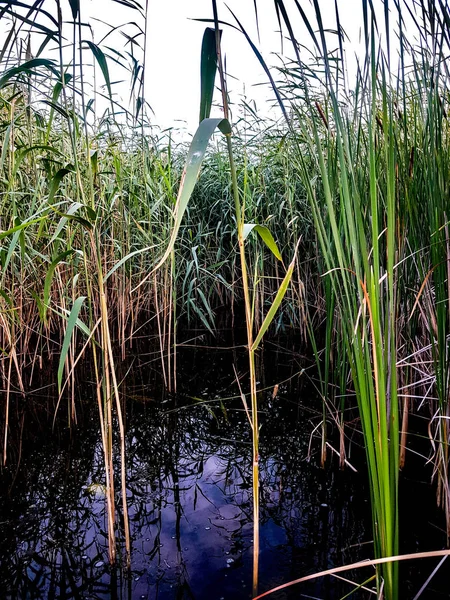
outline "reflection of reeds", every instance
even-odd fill
[[[202,542],[210,553],[219,555],[222,570],[229,556],[234,558],[233,569],[250,569],[252,529],[252,468],[248,453],[251,441],[244,413],[229,406],[226,419],[219,404],[212,404],[216,419],[202,406],[165,412],[155,405],[134,405],[129,402],[127,444],[127,490],[134,561],[132,580],[144,567],[154,574],[148,583],[149,589],[171,585],[180,590],[194,575],[199,563],[193,560],[192,521],[200,518]],[[34,572],[42,597],[52,588],[57,596],[61,585],[76,586],[78,590],[98,589],[111,594],[121,585],[125,593],[127,583],[111,577],[106,565],[94,566],[103,562],[107,555],[106,514],[103,489],[95,482],[102,481],[103,461],[93,406],[80,411],[78,432],[74,431],[72,441],[66,440],[64,419],[57,420],[54,438],[47,435],[52,426],[51,412],[37,411],[43,430],[27,427],[22,440],[23,462],[9,501],[2,493],[0,500],[3,516],[9,521],[7,526],[12,535],[2,536],[0,547],[1,578],[7,589],[16,589],[24,598],[33,584],[27,577]],[[345,514],[352,509],[344,489],[334,488],[336,510],[320,514],[318,489],[331,483],[321,469],[306,463],[307,445],[297,441],[302,434],[293,418],[275,419],[269,413],[267,432],[262,438],[263,454],[261,461],[261,515],[262,538],[267,524],[271,522],[286,530],[287,547],[300,556],[309,554],[307,564],[319,569],[330,548],[330,560],[339,565],[339,535],[356,544],[363,540],[364,528]],[[294,491],[277,500],[271,490],[279,490],[280,486]],[[349,558],[354,561],[360,555],[349,553]],[[239,584],[244,575],[236,573]],[[277,425],[269,430],[271,421]],[[12,439],[14,449],[18,440]],[[329,500],[323,495],[320,502]],[[61,438],[61,447],[55,440]]]

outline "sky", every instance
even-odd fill
[[[146,67],[146,98],[154,112],[153,120],[162,128],[176,126],[185,127],[191,134],[198,123],[198,116],[200,96],[200,55],[203,32],[208,24],[195,19],[212,19],[212,0],[149,0],[148,11],[148,33]],[[222,44],[227,66],[229,88],[232,101],[237,104],[242,96],[255,101],[258,110],[262,115],[269,112],[266,100],[274,97],[267,84],[267,78],[244,36],[226,25],[223,29]],[[253,0],[229,0],[225,2],[218,0],[219,19],[235,24],[233,16],[227,6],[233,11],[258,47],[268,64],[280,64],[276,56],[282,52],[280,33],[273,0],[258,0],[260,39],[257,30]],[[347,48],[349,58],[357,51],[362,13],[360,0],[340,0],[342,25],[352,41]],[[135,17],[132,12],[117,5],[112,8],[111,0],[90,0],[90,15],[105,19],[106,11],[110,22],[124,22]],[[321,0],[326,27],[335,29],[334,0]],[[308,36],[299,18],[294,21],[296,29],[305,40]],[[290,44],[285,38],[283,49],[287,57],[292,57]],[[310,1],[306,0],[301,3],[311,15]],[[220,114],[220,108],[213,108],[212,116]],[[293,2],[286,1],[286,6],[295,6]],[[98,25],[96,33],[101,34]],[[295,18],[296,12],[290,11]]]
[[[145,98],[153,110],[152,121],[161,128],[180,127],[192,135],[198,123],[200,92],[200,56],[203,31],[208,24],[195,19],[212,19],[212,0],[148,0],[148,13]],[[268,85],[267,78],[244,36],[226,24],[223,28],[222,49],[225,56],[231,100],[236,106],[244,95],[248,101],[254,100],[259,114],[264,116],[270,113],[268,100],[273,100],[273,93]],[[217,0],[220,20],[236,23],[229,9],[237,16],[269,65],[280,65],[280,54],[285,61],[293,56],[292,48],[285,35],[283,46],[273,0],[257,0],[259,23],[259,38],[256,24],[254,0]],[[91,25],[83,28],[83,36],[100,44],[106,54],[112,57],[115,49],[123,53],[130,49],[122,32],[132,36],[137,33],[136,21],[142,28],[144,23],[138,12],[112,0],[81,0],[82,21]],[[346,57],[350,81],[356,70],[354,56],[361,53],[362,0],[338,0],[341,24],[349,39],[346,44]],[[109,64],[115,97],[125,105],[129,103],[129,76],[109,58]],[[306,47],[302,51],[304,59],[312,47],[310,37],[296,8],[294,0],[284,0],[298,40]],[[320,0],[325,29],[336,29],[335,0]],[[314,24],[312,0],[298,0]],[[69,0],[61,0],[64,20],[71,21]],[[92,52],[85,50],[82,57],[87,69],[92,61]],[[378,9],[381,25],[383,0],[373,0]],[[337,46],[337,37],[330,32],[329,37],[330,47]],[[39,35],[33,37],[34,52],[43,39]],[[54,1],[46,0],[43,8],[54,10]],[[67,39],[71,38],[71,26],[67,23],[65,32]],[[212,110],[212,116],[220,116],[220,107]],[[101,74],[97,78],[97,86],[103,84]],[[70,49],[67,49],[66,61],[71,59]],[[114,31],[104,39],[106,34],[116,27]],[[136,0],[144,4],[147,0]]]

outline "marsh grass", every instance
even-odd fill
[[[438,503],[444,508],[450,535],[450,501],[448,475],[449,404],[450,248],[448,237],[450,164],[448,65],[450,20],[445,2],[384,2],[383,7],[361,0],[364,55],[360,57],[354,85],[349,87],[344,65],[345,39],[339,20],[339,2],[335,3],[336,31],[327,31],[318,1],[307,15],[298,3],[289,10],[281,0],[275,2],[280,25],[291,41],[294,58],[279,71],[269,69],[254,43],[251,47],[266,70],[285,118],[281,123],[263,120],[247,102],[237,123],[230,123],[226,79],[221,66],[218,18],[205,36],[201,135],[190,144],[178,143],[174,133],[164,137],[152,128],[144,95],[146,8],[131,0],[126,2],[131,21],[122,27],[124,49],[112,47],[113,25],[102,42],[87,35],[79,3],[74,0],[49,11],[49,3],[0,2],[0,22],[8,31],[0,51],[0,306],[1,368],[6,390],[3,437],[3,463],[8,460],[9,408],[13,392],[26,393],[40,364],[55,354],[58,358],[59,410],[67,406],[68,422],[76,421],[75,381],[76,366],[82,359],[93,360],[105,462],[111,561],[116,551],[113,461],[113,425],[116,419],[124,441],[120,388],[114,362],[125,357],[135,337],[150,328],[158,334],[162,376],[168,389],[176,391],[176,353],[180,323],[187,319],[214,333],[218,309],[225,307],[235,318],[243,304],[249,354],[249,390],[255,471],[255,582],[257,586],[258,418],[255,358],[264,333],[290,329],[310,344],[319,375],[318,386],[324,401],[321,430],[321,462],[325,463],[330,442],[337,432],[341,465],[346,464],[349,394],[356,394],[370,481],[376,558],[398,555],[400,520],[397,504],[399,469],[406,463],[409,413],[427,415]],[[378,585],[389,599],[398,597],[397,563],[379,562]],[[129,107],[120,102],[109,70],[115,60],[129,77]],[[218,65],[225,121],[208,120]],[[307,62],[293,26],[299,16],[315,50],[312,64]],[[186,185],[185,163],[200,149],[202,154]],[[294,258],[285,272],[279,256]],[[126,459],[122,442],[122,486]],[[25,366],[31,366],[31,377],[24,381]],[[224,134],[211,137],[218,125]]]
[[[325,29],[320,4],[313,0],[313,23],[297,3],[298,10],[317,50],[317,66],[325,73],[321,82],[315,80],[312,68],[303,62],[291,20],[282,0],[275,1],[278,15],[289,35],[296,59],[285,71],[288,89],[297,100],[291,106],[294,117],[287,122],[296,146],[295,162],[311,206],[321,253],[323,277],[331,282],[326,290],[328,324],[334,319],[357,398],[366,451],[371,491],[375,553],[378,558],[399,554],[398,469],[405,459],[404,447],[400,460],[399,401],[403,399],[403,427],[407,429],[409,396],[398,392],[415,384],[401,386],[402,374],[397,372],[411,364],[402,355],[413,336],[410,321],[432,279],[434,285],[421,312],[420,334],[426,347],[428,335],[434,369],[437,401],[434,417],[436,470],[438,501],[445,507],[448,523],[448,347],[449,286],[446,176],[448,165],[446,157],[447,114],[443,100],[447,95],[447,70],[444,56],[448,45],[448,7],[442,3],[419,3],[411,9],[406,3],[384,3],[384,23],[378,22],[372,4],[362,0],[365,52],[351,97],[346,91],[343,53],[344,35],[340,28],[339,5],[335,3],[337,51],[329,51],[330,32]],[[378,574],[378,590],[388,598],[399,597],[397,562],[386,561]],[[391,72],[391,19],[397,19],[399,63],[397,76]],[[326,388],[330,375],[330,358],[334,352],[332,328],[327,326],[323,381]],[[412,46],[404,33],[404,10],[418,27],[419,47]],[[401,441],[405,444],[407,431],[403,429]],[[411,352],[407,358],[417,358],[419,353]],[[381,46],[382,27],[385,44]],[[420,358],[416,370],[421,373]]]

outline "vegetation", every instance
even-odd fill
[[[201,123],[189,149],[168,137],[160,138],[149,127],[144,93],[146,10],[133,0],[119,1],[139,16],[123,27],[127,47],[121,52],[86,39],[79,1],[72,0],[65,7],[57,0],[56,17],[44,3],[0,2],[0,23],[7,22],[8,34],[0,51],[0,166],[1,218],[0,282],[2,369],[6,392],[3,462],[7,461],[9,404],[12,391],[27,392],[39,362],[57,353],[60,400],[69,396],[69,419],[77,419],[74,393],[76,364],[88,356],[95,366],[105,462],[111,561],[116,560],[113,459],[113,421],[118,419],[121,441],[123,515],[126,528],[124,425],[114,361],[124,356],[139,328],[149,325],[159,334],[162,371],[168,390],[176,390],[177,325],[186,318],[213,332],[219,307],[230,308],[235,322],[243,304],[249,354],[249,418],[253,433],[255,552],[254,593],[257,585],[258,471],[258,421],[255,354],[267,329],[288,328],[313,349],[323,399],[322,462],[326,460],[330,420],[339,432],[341,466],[346,458],[346,411],[355,394],[366,452],[372,504],[375,559],[399,554],[398,478],[405,461],[409,413],[416,412],[427,418],[438,503],[444,511],[450,536],[449,435],[450,246],[448,237],[450,150],[448,118],[450,16],[446,2],[362,2],[365,55],[360,59],[354,84],[349,86],[345,64],[345,36],[340,25],[339,2],[335,3],[336,31],[326,30],[318,0],[313,0],[311,15],[298,4],[288,10],[283,0],[274,0],[280,26],[291,42],[294,59],[277,71],[270,69],[236,16],[234,20],[267,73],[283,117],[277,122],[264,121],[247,105],[238,124],[230,123],[226,79],[221,60],[219,18],[214,0],[214,28],[206,30],[203,48]],[[115,100],[109,67],[112,60],[129,69],[131,109],[125,109]],[[389,599],[398,598],[398,563],[378,561],[377,588]],[[208,119],[218,67],[225,119]],[[300,17],[315,53],[308,63],[293,24]],[[225,135],[206,147],[217,125]],[[293,261],[285,271],[280,257]],[[35,49],[34,35],[43,43]]]

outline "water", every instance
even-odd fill
[[[128,497],[132,543],[132,573],[108,565],[102,451],[99,441],[98,416],[88,375],[78,389],[78,427],[67,428],[66,408],[62,409],[53,430],[53,400],[45,395],[31,397],[16,406],[17,419],[12,427],[9,466],[1,472],[0,511],[0,598],[121,598],[217,600],[251,598],[252,543],[251,440],[249,425],[240,399],[218,401],[237,394],[231,363],[236,360],[241,373],[245,373],[245,355],[226,352],[192,352],[182,348],[180,355],[180,394],[174,399],[156,391],[152,367],[142,354],[123,389],[127,410],[127,437]],[[359,473],[339,470],[334,459],[325,470],[318,467],[319,440],[310,434],[320,419],[313,389],[292,357],[272,354],[268,364],[278,368],[260,369],[260,387],[268,387],[261,395],[261,524],[260,587],[262,591],[312,572],[355,561],[371,555],[371,530],[368,494],[361,453],[355,439],[353,452]],[[281,592],[271,598],[342,598],[353,586],[336,578],[326,578]],[[372,574],[369,570],[344,576],[361,582]],[[405,589],[419,589],[409,571],[405,575]],[[367,592],[357,591],[351,598],[375,597]],[[280,385],[277,397],[272,397],[274,383],[289,379]],[[424,566],[422,583],[435,564]],[[436,588],[433,597],[449,597]],[[416,538],[414,550],[422,549]]]

